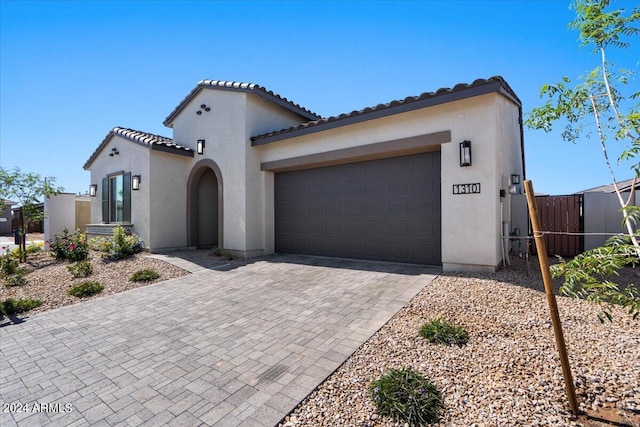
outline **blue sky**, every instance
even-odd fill
[[[87,192],[90,176],[81,167],[112,127],[121,126],[172,137],[172,132],[161,123],[201,78],[257,83],[325,117],[495,75],[503,76],[522,100],[525,113],[541,103],[538,93],[544,83],[557,81],[564,75],[576,77],[598,66],[599,57],[578,46],[577,33],[566,26],[574,18],[568,1],[338,1],[223,2],[219,1],[30,1],[0,0],[0,166],[53,176],[69,192]],[[527,177],[532,180],[536,191],[557,194],[570,193],[611,182],[596,139],[573,144],[562,142],[559,129],[552,134],[525,129]],[[617,66],[639,69],[640,40],[630,49],[609,54]],[[633,176],[627,164],[617,168],[619,180]],[[636,1],[618,0],[613,6],[631,9]]]

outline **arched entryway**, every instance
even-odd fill
[[[206,159],[197,163],[193,168],[188,179],[187,192],[187,217],[188,245],[200,248],[217,247],[223,247],[222,234],[222,179],[219,167],[212,160]]]

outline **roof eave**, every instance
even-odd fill
[[[360,113],[343,118],[339,118],[322,123],[289,131],[284,131],[271,135],[263,136],[259,135],[251,138],[252,146],[256,146],[331,129],[402,113],[486,94],[496,92],[501,94],[506,97],[521,108],[521,102],[510,89],[504,80],[495,79],[484,84],[464,88],[425,98],[388,107]]]

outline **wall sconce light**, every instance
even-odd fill
[[[141,176],[139,175],[133,175],[132,178],[131,184],[132,190],[134,190],[136,191],[140,189]]]
[[[90,197],[96,197],[97,191],[97,184],[91,184],[90,186],[89,193]]]
[[[472,164],[471,145],[471,141],[466,140],[460,143],[460,166],[463,167],[471,166]]]
[[[520,175],[518,174],[511,174],[511,184],[514,185],[519,185],[520,183]]]
[[[205,140],[203,139],[199,139],[197,142],[197,154],[202,155],[204,151],[205,145]]]

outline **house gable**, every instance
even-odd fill
[[[179,116],[184,108],[203,90],[208,89],[224,90],[248,93],[251,93],[283,108],[295,113],[305,120],[317,120],[322,117],[301,106],[257,84],[214,80],[200,80],[197,85],[176,107],[163,122],[164,125],[171,128],[177,116]]]
[[[175,143],[172,139],[158,135],[153,134],[120,127],[114,127],[105,137],[84,165],[83,168],[88,171],[95,160],[114,137],[118,136],[124,139],[146,147],[152,150],[156,150],[191,157],[193,157],[193,150],[189,148]]]

